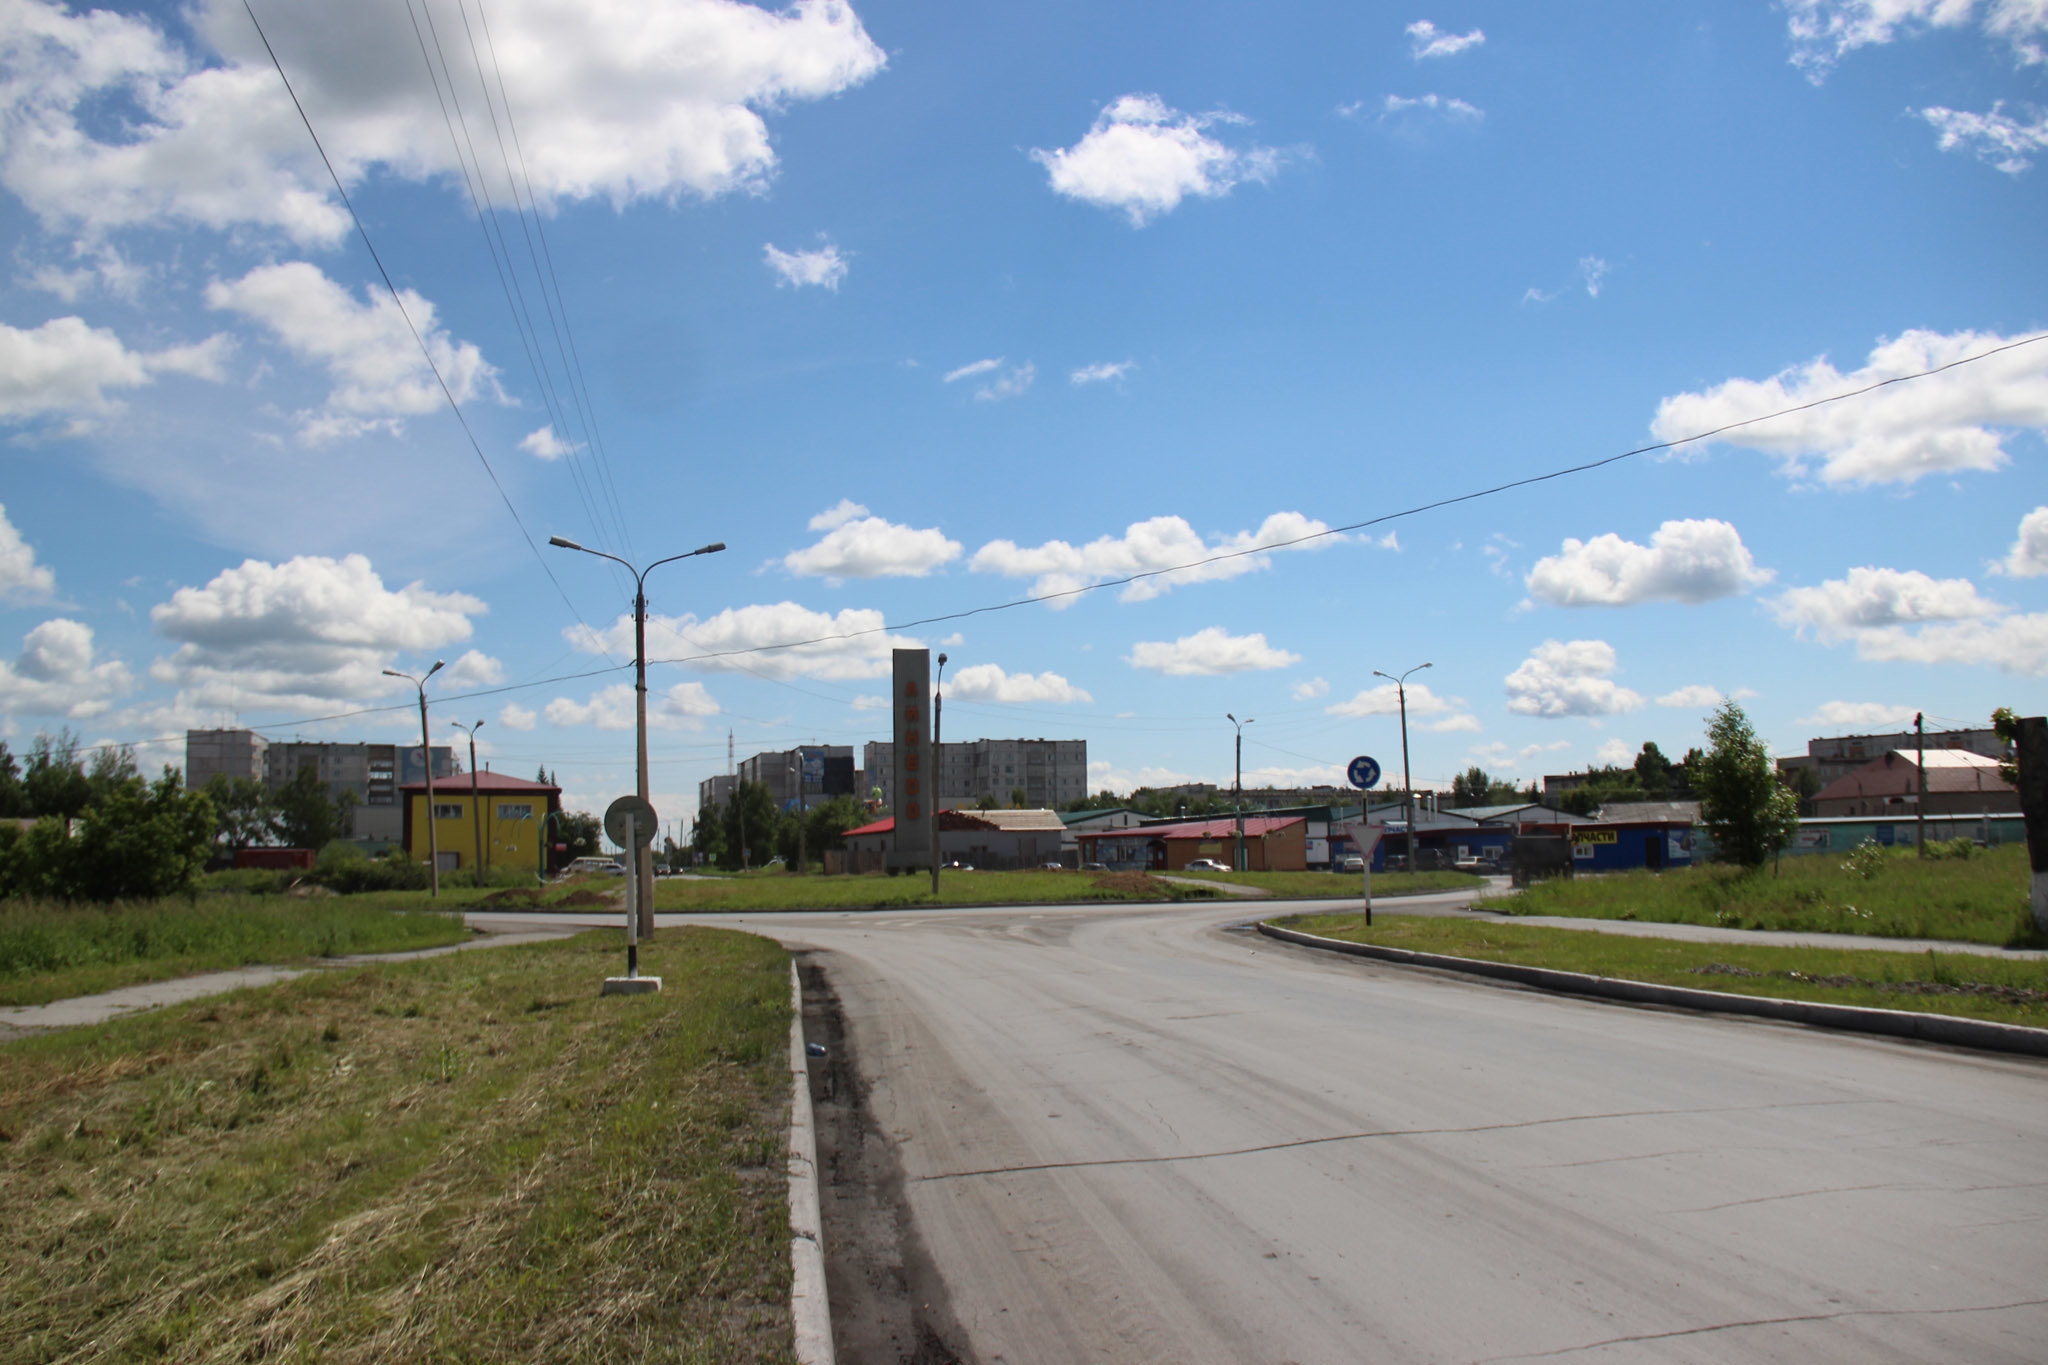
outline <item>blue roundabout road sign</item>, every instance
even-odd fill
[[[1381,776],[1381,770],[1377,761],[1370,757],[1361,755],[1353,759],[1348,767],[1347,776],[1351,785],[1362,790],[1369,790],[1378,784]]]

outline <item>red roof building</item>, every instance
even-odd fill
[[[1228,816],[1149,825],[1129,829],[1079,833],[1082,862],[1098,862],[1110,868],[1175,872],[1200,857],[1235,866],[1239,821]],[[1302,871],[1307,869],[1307,819],[1302,816],[1245,816],[1242,822],[1246,870]]]
[[[1829,783],[1812,800],[1816,817],[1883,815],[1897,817],[1911,814],[1919,807],[1920,773],[1916,750],[1893,750]],[[1998,760],[1965,750],[1928,750],[1925,755],[1926,785],[1925,813],[1929,815],[2020,812],[2019,792],[2002,778]]]

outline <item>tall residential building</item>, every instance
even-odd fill
[[[735,778],[712,778],[700,784],[700,803],[723,800],[737,781],[766,785],[773,801],[780,808],[793,808],[798,802],[797,768],[803,769],[802,793],[805,804],[855,792],[852,746],[810,745],[788,750],[761,752],[739,763]]]
[[[1801,767],[1812,767],[1822,788],[1894,750],[1917,755],[1922,740],[1915,732],[1908,731],[1893,734],[1848,736],[1810,739],[1806,757],[1781,759],[1777,762],[1781,772]],[[2001,760],[2008,756],[2011,746],[1990,728],[1926,732],[1923,744],[1931,755],[1938,751],[1958,751]]]
[[[265,776],[265,753],[269,742],[262,736],[247,729],[188,730],[185,769],[186,788],[195,790],[205,786],[215,775],[234,779],[263,780]]]
[[[397,841],[402,834],[402,812],[397,798],[400,784],[425,781],[426,771],[419,746],[287,741],[269,742],[250,730],[187,731],[187,787],[200,787],[214,774],[260,778],[273,792],[290,782],[302,769],[311,765],[336,799],[346,790],[355,796],[351,834],[356,840]],[[433,775],[437,782],[456,776],[453,747],[432,746]]]
[[[1087,749],[1085,740],[985,739],[939,745],[938,800],[948,806],[965,806],[988,797],[1007,807],[1020,791],[1025,808],[1052,808],[1087,795]],[[890,741],[869,742],[863,749],[863,782],[886,792],[893,790],[894,746]]]

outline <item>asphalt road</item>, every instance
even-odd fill
[[[1257,907],[1223,906],[707,916],[817,951],[840,998],[875,1120],[898,1144],[911,1216],[943,1278],[972,1359],[992,1362],[1720,1361],[2040,1361],[2048,1330],[2048,1065],[1757,1022],[1590,1003],[1318,954],[1217,928]]]

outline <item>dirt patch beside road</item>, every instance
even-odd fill
[[[903,1196],[903,1174],[892,1143],[875,1126],[866,1108],[866,1090],[822,954],[799,954],[806,1040],[826,1047],[827,1056],[811,1058],[809,1074],[815,1118],[826,1271],[836,1355],[843,1361],[874,1365],[970,1365],[971,1358],[954,1344],[966,1340],[951,1311],[943,1281],[910,1220]]]

